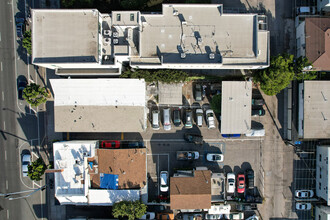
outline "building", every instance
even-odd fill
[[[185,211],[200,209],[211,209],[211,170],[195,170],[193,171],[187,171],[177,172],[174,176],[170,178],[170,208],[173,210],[187,210]]]
[[[326,220],[330,219],[330,207],[328,206],[315,206],[315,220]]]
[[[252,89],[252,81],[222,81],[222,89],[221,112],[221,134],[244,134],[250,130],[251,128]]]
[[[132,68],[162,69],[166,68],[175,69],[252,69],[265,68],[269,66],[269,33],[267,29],[267,23],[266,16],[255,14],[224,14],[222,4],[163,4],[162,14],[144,14],[138,11],[114,11],[110,14],[102,14],[95,9],[73,10],[40,10],[36,9],[32,10],[32,64],[54,69],[58,75],[117,75],[121,73],[122,63],[127,62]]]
[[[298,113],[298,137],[304,139],[325,139],[330,138],[330,110],[328,100],[330,97],[330,81],[305,81],[299,84],[299,97],[298,104],[299,102]]]
[[[145,130],[147,121],[146,108],[145,81],[137,79],[52,79],[50,80],[54,94],[54,102],[55,132],[141,132]]]
[[[330,40],[328,36],[330,33],[330,17],[307,17],[304,21],[300,22],[300,23],[296,28],[296,34],[297,52],[296,50],[297,57],[306,56],[313,65],[314,69],[320,71],[330,71]]]
[[[99,141],[66,141],[62,142],[56,142],[53,144],[54,162],[54,169],[62,171],[54,173],[55,177],[54,185],[55,187],[55,196],[62,205],[93,205],[110,206],[117,202],[124,201],[135,201],[140,199],[146,188],[146,149],[99,149]]]
[[[330,169],[328,161],[330,154],[329,156],[330,151],[329,146],[317,146],[316,157],[316,195],[326,201],[328,206],[330,205],[330,196],[328,192],[328,187],[330,183],[329,174]]]
[[[317,10],[320,12],[329,12],[330,10],[330,0],[317,0]]]

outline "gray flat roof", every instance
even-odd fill
[[[144,107],[138,106],[68,106],[54,106],[55,132],[141,132],[145,129],[144,125],[145,119],[145,111]]]
[[[221,115],[221,134],[243,134],[247,132],[251,127],[251,113],[252,91],[252,82],[248,81],[222,81],[222,92]]]
[[[257,23],[257,14],[222,14],[222,5],[214,5],[163,5],[163,13],[159,15],[148,14],[141,15],[142,27],[140,35],[140,52],[141,57],[153,57],[162,54],[164,63],[190,62],[195,63],[208,63],[221,62],[220,53],[222,57],[256,58],[258,28]],[[186,58],[181,60],[180,51],[186,52]],[[209,53],[215,53],[215,59],[209,59]],[[197,43],[197,38],[201,38],[201,42]]]
[[[178,105],[182,105],[182,84],[180,83],[167,84],[163,83],[159,83],[158,90],[159,88],[159,104],[167,104]]]
[[[303,133],[304,131],[304,138],[309,139],[330,138],[330,105],[329,101],[330,97],[330,81],[304,81],[304,125],[303,123],[304,128]]]
[[[32,12],[32,31],[33,35],[32,40],[32,50],[33,56],[32,58],[34,63],[56,63],[79,62],[98,62],[98,25],[99,13],[96,9],[74,10],[63,10],[55,9],[57,10],[34,9]]]

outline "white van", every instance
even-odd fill
[[[167,130],[171,130],[171,123],[170,114],[170,110],[171,109],[167,108],[163,110],[163,117],[164,121],[163,122],[164,130],[169,131]]]
[[[159,112],[158,110],[154,110],[153,112],[152,110],[152,126],[153,130],[158,130],[160,129],[159,122]]]
[[[201,109],[196,109],[196,122],[197,126],[202,127],[203,123],[203,110]]]

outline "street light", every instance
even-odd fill
[[[32,195],[38,191],[42,190],[42,191],[46,189],[46,185],[45,185],[41,187],[36,189],[17,192],[9,193],[0,193],[0,196],[2,196],[6,198],[8,198],[8,200],[14,200],[24,198],[26,198]],[[24,193],[28,193],[26,192],[32,192],[27,195],[19,197],[11,198],[10,196]]]

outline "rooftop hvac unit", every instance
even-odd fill
[[[179,14],[177,10],[173,10],[173,14],[174,16],[178,16]]]
[[[181,53],[181,57],[182,59],[186,58],[186,53]]]
[[[113,32],[113,37],[118,38],[119,37],[119,33],[117,32]]]
[[[105,46],[110,44],[110,38],[105,38],[104,37],[103,42]]]
[[[119,43],[119,39],[118,38],[114,38],[113,40],[113,44],[118,44]]]
[[[201,37],[200,37],[196,40],[198,40],[198,43],[199,45],[203,43],[201,42],[203,42]]]
[[[111,31],[109,30],[104,30],[103,34],[104,32],[104,35],[109,36],[111,36]]]
[[[215,60],[215,54],[214,53],[210,53],[209,55],[209,59],[213,60],[214,58]]]

